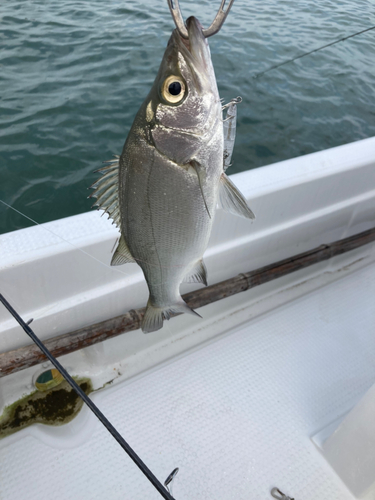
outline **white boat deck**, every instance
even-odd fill
[[[270,490],[275,486],[297,500],[348,500],[354,498],[324,459],[311,439],[320,430],[350,410],[375,381],[375,305],[375,263],[350,273],[336,281],[319,288],[240,326],[221,337],[140,376],[94,395],[93,399],[159,478],[163,480],[174,467],[180,467],[173,492],[176,499],[210,499],[262,500],[271,499]],[[85,409],[75,422],[60,428],[54,437],[39,424],[0,442],[0,495],[2,499],[83,499],[136,500],[161,498],[103,427]],[[368,492],[367,499],[375,499],[375,492]],[[76,429],[85,426],[83,433]]]
[[[176,467],[181,468],[172,490],[176,500],[272,500],[270,490],[275,486],[295,500],[352,500],[357,493],[335,473],[317,444],[335,430],[342,419],[375,383],[375,244],[371,244],[200,309],[203,320],[185,315],[172,319],[161,331],[146,335],[137,330],[60,358],[72,375],[90,377],[96,390],[115,377],[114,384],[92,394],[92,398],[161,481]],[[233,176],[233,180],[241,187],[257,217],[254,224],[218,211],[206,259],[210,284],[375,227],[375,138]],[[138,267],[131,264],[118,269],[107,266],[119,232],[95,212],[0,236],[0,290],[26,321],[34,317],[33,330],[44,340],[146,305],[147,289]],[[0,500],[149,500],[161,497],[97,420],[85,407],[74,421],[58,428],[36,424],[0,441]],[[33,389],[34,376],[51,365],[35,366],[0,379],[0,411]],[[0,353],[29,344],[27,337],[5,309],[0,308]],[[369,474],[362,484],[371,484],[359,497],[363,500],[375,500],[375,478]]]

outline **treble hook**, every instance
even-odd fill
[[[224,12],[224,7],[227,0],[222,0],[218,11],[216,15],[214,20],[208,29],[202,29],[203,34],[206,38],[211,36],[217,33],[223,25],[230,10],[234,1],[235,0],[230,0],[228,6]],[[178,31],[183,38],[188,39],[189,37],[187,29],[183,19],[181,11],[179,5],[179,0],[167,0],[173,20],[174,20],[176,27]]]
[[[272,489],[271,492],[272,497],[278,500],[294,500],[294,499],[288,496],[283,493],[277,488],[276,487]]]

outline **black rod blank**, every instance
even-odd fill
[[[175,500],[169,492],[156,477],[135,452],[116,429],[94,403],[85,393],[74,380],[65,369],[50,352],[39,339],[27,323],[26,324],[1,293],[0,300],[6,308],[16,320],[27,334],[51,362],[62,375],[72,388],[76,392],[124,450],[142,472],[158,491],[165,500]]]

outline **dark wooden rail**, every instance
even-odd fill
[[[194,309],[198,308],[286,275],[375,241],[375,228],[329,244],[324,244],[309,251],[258,269],[238,275],[229,279],[196,291],[188,293],[183,296],[184,300]],[[127,332],[139,329],[146,308],[131,310],[123,315],[68,333],[47,340],[43,343],[56,358]],[[30,345],[0,354],[0,377],[8,375],[46,361],[44,354],[34,345]]]

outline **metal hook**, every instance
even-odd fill
[[[234,1],[235,0],[230,0],[228,6],[224,12],[224,7],[227,0],[222,0],[218,11],[216,15],[214,20],[208,29],[203,29],[203,34],[206,38],[215,34],[218,32],[224,23]],[[177,29],[180,34],[183,38],[187,39],[189,38],[188,31],[184,22],[181,11],[179,5],[179,0],[167,0],[169,8]]]
[[[235,105],[240,104],[242,102],[242,98],[241,96],[237,96],[237,97],[232,99],[226,104],[222,105],[222,110],[223,110],[229,107],[234,104]]]
[[[276,487],[272,489],[271,492],[272,497],[273,497],[278,500],[294,500],[294,499],[288,496],[283,493],[277,488]],[[280,495],[282,496],[279,496]]]
[[[175,468],[168,476],[165,481],[164,484],[164,485],[170,494],[173,496],[172,491],[173,486],[173,482],[176,476],[179,471],[179,468]],[[170,484],[170,488],[169,486]]]
[[[222,0],[221,3],[220,7],[217,14],[216,15],[214,20],[208,29],[203,29],[203,33],[206,38],[215,34],[219,31],[224,23],[229,12],[233,4],[234,0],[230,0],[227,8],[224,12],[224,8],[226,0]]]
[[[169,8],[177,29],[179,33],[183,38],[188,39],[189,37],[187,29],[185,25],[179,5],[179,1],[177,0],[167,0]]]

